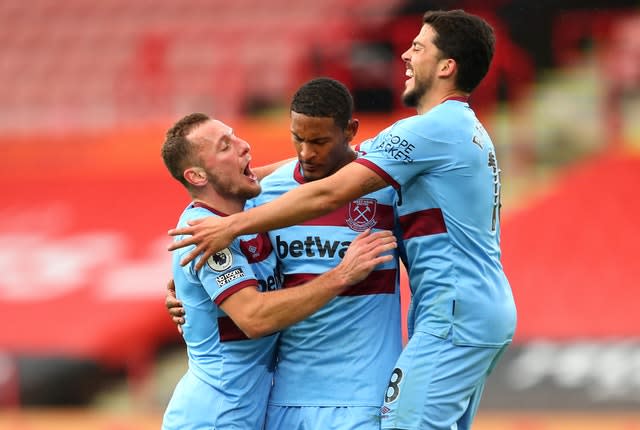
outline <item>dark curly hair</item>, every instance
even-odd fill
[[[340,128],[346,129],[352,117],[354,105],[353,99],[349,91],[345,85],[338,81],[327,77],[322,77],[308,81],[299,88],[294,95],[291,103],[290,110],[294,112],[312,117],[331,117]]]
[[[473,91],[487,74],[493,57],[495,46],[495,37],[493,29],[486,21],[479,17],[460,10],[453,10],[449,11],[427,11],[423,18],[423,23],[432,27],[436,33],[434,44],[446,57],[454,59],[458,65],[458,70],[456,84],[459,89],[469,93]]]

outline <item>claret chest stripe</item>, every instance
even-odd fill
[[[373,272],[364,280],[359,283],[355,284],[343,292],[340,296],[358,296],[380,294],[395,294],[395,283],[397,272],[395,268],[393,269],[377,270]],[[319,275],[315,274],[307,274],[296,274],[286,275],[283,288],[294,287],[308,282]]]
[[[403,232],[403,239],[408,239],[416,237],[438,234],[447,232],[447,230],[443,214],[440,208],[433,208],[429,209],[418,211],[405,215],[399,217],[399,221]]]
[[[372,207],[367,206],[359,207],[355,201],[350,204],[342,207],[326,215],[302,223],[299,225],[316,226],[338,226],[363,225],[362,231],[369,227],[378,229],[389,230],[393,229],[394,221],[393,206],[382,204],[376,201],[374,214]]]
[[[218,320],[219,337],[221,342],[240,340],[244,340],[248,339],[244,332],[240,329],[230,317],[226,316],[222,317],[218,317],[217,322]]]

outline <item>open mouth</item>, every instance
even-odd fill
[[[243,171],[243,175],[247,177],[253,181],[257,181],[257,177],[253,172],[250,167],[250,163],[247,163],[244,170]]]
[[[414,78],[414,70],[408,66],[407,66],[405,71],[405,75],[407,78],[405,81],[405,85],[408,85]]]

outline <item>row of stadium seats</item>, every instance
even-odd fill
[[[40,0],[29,2],[8,0],[0,3],[0,46],[4,47],[0,67],[0,99],[4,100],[0,118],[0,130],[30,130],[42,126],[38,121],[55,123],[61,127],[112,126],[125,118],[143,114],[147,118],[163,118],[198,109],[226,117],[239,114],[251,99],[275,99],[288,97],[286,91],[296,85],[296,68],[310,57],[309,46],[335,43],[336,38],[345,40],[356,34],[359,12],[372,24],[379,17],[385,17],[396,2],[370,0],[357,3],[334,0],[324,2],[310,1],[291,2],[280,0],[265,2],[257,0],[213,1],[193,0],[178,2],[167,0],[107,0],[99,2]]]

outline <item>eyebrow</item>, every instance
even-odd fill
[[[325,141],[329,139],[331,138],[328,136],[321,136],[311,139],[304,139],[300,136],[295,133],[296,132],[291,131],[291,134],[298,140],[306,140],[311,143],[316,143]]]
[[[219,144],[231,138],[232,135],[233,137],[234,130],[231,128],[229,128],[226,132],[222,134],[218,140],[218,144]]]

